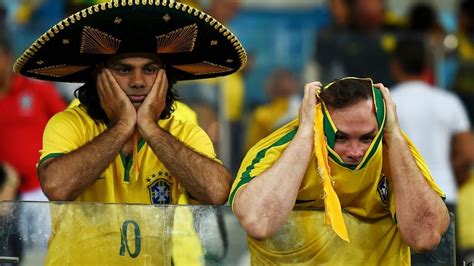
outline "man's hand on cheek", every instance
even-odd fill
[[[161,69],[158,73],[150,91],[137,112],[137,121],[139,128],[145,127],[150,124],[156,124],[165,108],[166,102],[166,96],[168,88],[168,83],[165,70]]]
[[[113,76],[109,69],[103,69],[98,75],[96,84],[101,106],[107,115],[112,126],[119,123],[127,128],[134,128],[136,123],[136,112],[132,104]]]

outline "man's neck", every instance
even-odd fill
[[[424,79],[423,75],[403,75],[399,76],[398,79],[397,79],[399,83],[405,82],[420,81],[424,81]]]

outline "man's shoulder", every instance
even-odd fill
[[[191,121],[184,119],[180,119],[179,117],[171,116],[170,118],[166,119],[162,119],[158,121],[159,126],[174,135],[195,130],[203,130],[199,125],[192,121]]]
[[[82,125],[92,124],[96,123],[88,114],[85,108],[86,107],[79,105],[81,106],[75,106],[67,108],[64,110],[55,114],[51,120],[57,122],[68,122],[76,124],[77,126]]]
[[[263,155],[270,149],[274,150],[278,150],[282,152],[292,139],[295,135],[297,131],[299,122],[298,119],[295,119],[281,127],[276,130],[266,137],[262,139],[256,144],[248,151],[247,155],[254,156],[257,154]]]

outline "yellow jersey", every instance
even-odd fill
[[[126,157],[121,151],[115,159],[88,189],[78,197],[76,201],[91,202],[116,203],[170,204],[177,204],[177,200],[181,194],[187,194],[184,188],[157,157],[149,146],[142,139],[137,143],[139,172],[138,179],[133,181],[130,174],[133,160],[132,155]],[[48,122],[44,134],[39,167],[44,160],[60,156],[73,151],[91,141],[107,129],[107,125],[93,120],[89,117],[84,107],[76,106],[57,114]],[[210,158],[217,160],[211,141],[204,131],[195,124],[171,117],[170,119],[162,120],[158,122],[161,127],[182,142],[193,149]]]
[[[203,264],[203,251],[197,235],[192,226],[192,216],[188,208],[178,211],[177,207],[170,208],[164,207],[159,208],[140,204],[182,204],[199,203],[188,196],[185,189],[157,157],[143,139],[137,143],[139,172],[136,176],[130,174],[133,159],[131,154],[128,158],[120,152],[114,160],[92,185],[77,198],[77,202],[101,202],[101,204],[83,204],[52,205],[52,230],[46,260],[46,265],[91,264],[128,265],[132,264],[149,265],[170,265]],[[49,121],[45,130],[39,167],[44,160],[68,153],[91,141],[107,129],[107,125],[91,119],[83,106],[75,105],[56,115]],[[218,161],[209,137],[194,123],[173,116],[169,119],[158,121],[160,126],[188,146],[208,157]],[[102,203],[135,203],[141,205],[119,205]],[[193,249],[189,248],[189,243],[193,243]],[[174,216],[180,217],[178,223]]]
[[[333,157],[329,156],[329,164],[333,181],[333,187],[340,201],[351,242],[344,244],[324,221],[324,211],[320,216],[307,211],[302,215],[292,214],[287,224],[299,223],[303,228],[295,235],[291,230],[285,233],[278,233],[269,240],[265,241],[257,241],[248,237],[252,263],[256,265],[266,264],[270,262],[278,264],[293,263],[304,265],[313,265],[317,263],[336,265],[352,264],[357,265],[406,265],[410,263],[410,249],[402,240],[396,226],[395,204],[392,185],[389,180],[390,173],[383,146],[374,142],[366,155],[367,159],[365,165],[359,169],[351,169],[341,166]],[[298,120],[295,119],[259,142],[249,151],[243,161],[230,193],[229,203],[233,206],[235,196],[238,191],[261,173],[272,166],[286,148],[293,138],[298,128]],[[316,158],[313,154],[300,187],[296,201],[295,209],[324,209],[324,192],[317,166]],[[440,196],[445,196],[435,183],[428,170],[425,163],[411,142],[406,139],[413,155],[426,180]],[[370,241],[377,248],[371,249],[366,246],[358,246],[365,241]],[[293,238],[298,245],[288,245],[283,243]],[[373,225],[373,231],[368,224]],[[285,225],[280,231],[285,231]]]
[[[288,115],[290,104],[290,98],[278,98],[265,105],[257,107],[254,112],[253,112],[249,121],[246,143],[246,151],[247,151],[260,140],[269,135],[280,126],[286,123],[292,119],[289,119],[283,123],[280,124],[279,122],[284,116]],[[294,112],[296,113],[291,114],[293,117],[298,113]]]

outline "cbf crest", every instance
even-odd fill
[[[151,203],[154,204],[170,204],[171,202],[171,184],[165,179],[157,179],[150,185],[148,187],[150,195]]]
[[[382,174],[382,177],[381,177],[377,187],[377,190],[383,205],[386,208],[388,208],[389,198],[390,191],[389,186],[388,177]]]

